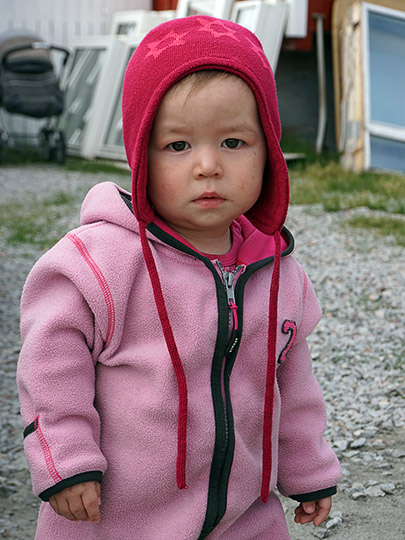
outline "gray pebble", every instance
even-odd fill
[[[326,529],[331,530],[341,527],[342,527],[343,523],[343,521],[341,517],[335,517],[327,521],[326,525]]]
[[[379,484],[380,489],[384,491],[384,492],[388,494],[392,494],[396,488],[395,484],[391,483],[386,483],[382,484]]]
[[[392,457],[397,458],[404,458],[405,456],[405,450],[403,449],[394,449],[392,453]]]
[[[362,437],[354,441],[350,444],[350,447],[354,449],[363,447],[366,443],[367,441],[365,437]]]
[[[325,539],[323,538],[328,538],[330,535],[330,531],[326,529],[322,528],[319,528],[314,531],[313,530],[313,534],[316,538]]]
[[[384,497],[386,494],[379,486],[375,485],[374,486],[370,486],[365,489],[365,494],[366,496],[375,497]]]

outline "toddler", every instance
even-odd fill
[[[35,493],[44,501],[39,512],[36,540],[202,540],[289,540],[287,525],[275,489],[299,502],[294,521],[318,525],[327,517],[341,472],[336,457],[323,438],[326,413],[321,391],[313,375],[306,338],[320,319],[321,311],[304,270],[293,257],[294,239],[284,226],[289,200],[288,172],[279,143],[280,127],[274,78],[259,41],[251,32],[234,23],[200,15],[164,23],[146,35],[128,64],[123,87],[123,135],[132,176],[132,196],[110,181],[93,187],[83,203],[80,227],[70,232],[39,260],[28,277],[22,296],[21,321],[23,344],[17,373],[27,457]]]

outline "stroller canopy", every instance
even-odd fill
[[[48,44],[35,35],[29,32],[15,32],[0,35],[0,103],[8,113],[19,114],[37,118],[42,118],[60,115],[63,111],[63,97],[51,58],[51,49],[56,49],[65,53],[65,62],[69,53],[66,49]]]

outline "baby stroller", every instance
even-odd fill
[[[70,52],[65,48],[46,43],[36,36],[28,33],[14,33],[0,36],[0,106],[10,114],[16,114],[38,119],[47,119],[41,128],[37,137],[40,149],[45,159],[60,163],[64,163],[66,151],[63,132],[56,128],[57,117],[63,112],[64,106],[63,94],[59,86],[59,80],[54,71],[54,66],[51,59],[51,51],[55,50],[63,55],[59,77],[60,79]],[[29,135],[22,135],[8,133],[2,118],[0,118],[0,162],[3,147],[15,148],[23,141],[34,137]]]

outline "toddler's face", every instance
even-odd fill
[[[166,94],[156,115],[149,145],[148,196],[157,213],[177,232],[196,246],[197,239],[226,234],[232,221],[251,208],[259,197],[267,154],[267,149],[253,93],[246,83],[236,77],[213,78],[203,86],[192,90],[191,82],[186,80]]]

